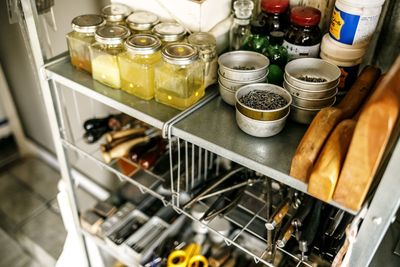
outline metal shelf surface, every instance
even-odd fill
[[[214,99],[196,111],[190,114],[184,119],[171,126],[171,134],[221,156],[229,159],[251,169],[261,173],[300,191],[307,193],[307,184],[294,178],[289,175],[291,160],[298,145],[308,126],[292,122],[289,119],[283,131],[275,136],[267,138],[259,138],[251,136],[245,133],[237,126],[235,116],[235,109],[227,104],[219,97]],[[355,215],[357,212],[348,209],[332,201],[328,203]]]
[[[50,79],[71,89],[96,100],[102,103],[133,117],[138,118],[152,126],[162,130],[165,123],[171,120],[185,112],[173,108],[159,103],[154,100],[143,100],[121,90],[114,89],[93,80],[91,75],[83,71],[78,70],[71,65],[69,56],[65,56],[52,60],[45,65],[45,71],[48,79]],[[214,94],[216,90],[208,89],[205,96],[203,98],[198,104]]]

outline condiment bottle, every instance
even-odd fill
[[[296,7],[292,8],[290,16],[291,25],[286,33],[283,46],[287,48],[289,56],[289,59],[293,59],[303,57],[318,57],[319,53],[320,44],[322,37],[321,31],[318,26],[321,17],[321,13],[318,9],[310,7]]]
[[[252,25],[251,30],[253,34],[259,34],[268,36],[270,32],[275,31],[280,31],[285,32],[288,27],[288,20],[286,15],[289,5],[289,0],[263,0],[261,3],[261,7],[262,11],[257,17],[257,18],[252,21]]]
[[[77,68],[84,70],[90,73],[92,72],[91,64],[90,59],[89,46],[95,42],[95,38],[94,36],[96,29],[100,27],[105,25],[105,21],[102,16],[98,15],[88,14],[90,15],[83,15],[76,17],[72,20],[72,31],[66,35],[67,42],[71,59],[71,64]]]
[[[200,60],[204,63],[204,80],[206,89],[208,86],[217,82],[217,75],[218,67],[216,45],[216,39],[212,34],[204,32],[192,33],[188,38],[188,42],[197,48],[199,55]]]
[[[250,22],[252,11],[254,7],[254,3],[249,0],[238,0],[234,2],[234,21],[230,29],[229,39],[230,45],[230,51],[237,50],[241,50],[246,40],[251,34],[250,28],[251,30]]]
[[[105,26],[97,30],[95,34],[96,42],[89,47],[92,66],[92,75],[94,79],[113,88],[119,89],[121,85],[119,67],[117,58],[119,54],[125,51],[123,43],[126,38],[129,37],[130,33],[129,28],[122,26],[117,25],[113,26]]]
[[[151,33],[152,28],[157,24],[161,21],[160,20],[159,17],[155,14],[150,12],[144,11],[137,11],[127,17],[126,22],[128,26],[134,34],[135,33]]]
[[[132,12],[132,11],[128,6],[121,4],[111,4],[102,8],[101,13],[101,14],[106,20],[108,25],[119,25],[126,26],[125,21],[125,20]]]
[[[266,54],[270,61],[270,65],[268,67],[268,74],[267,79],[269,83],[275,84],[282,87],[283,81],[283,71],[288,60],[288,53],[286,48],[282,46],[285,33],[278,31],[272,31],[269,38],[270,44],[267,49]]]
[[[161,51],[160,53],[161,42],[157,37],[147,34],[138,34],[130,37],[125,41],[125,47],[127,51],[119,55],[118,59],[120,71],[121,83],[121,89],[142,99],[149,100],[154,97],[154,67],[161,59]]]
[[[165,45],[172,42],[178,42],[183,41],[186,35],[186,31],[184,27],[178,23],[174,22],[165,22],[157,24],[152,31],[154,35],[158,37],[161,40],[163,45]]]
[[[182,110],[196,103],[200,98],[204,96],[205,89],[204,82],[204,77],[203,64],[198,59],[198,53],[196,48],[190,44],[182,43],[173,43],[165,46],[162,51],[163,60],[156,66],[155,73],[155,100],[178,109]]]

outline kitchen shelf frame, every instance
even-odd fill
[[[229,130],[233,129],[233,112],[231,108],[231,115],[226,115],[228,108],[215,93],[210,93],[197,105],[183,112],[171,115],[167,120],[123,102],[88,87],[77,78],[81,75],[78,70],[72,70],[72,78],[51,68],[65,63],[65,58],[58,58],[45,65],[44,62],[36,26],[38,21],[34,0],[22,0],[20,5],[21,11],[20,23],[25,27],[29,42],[31,53],[44,101],[44,105],[48,115],[62,178],[66,186],[72,217],[72,228],[74,233],[78,238],[78,245],[82,254],[84,266],[90,266],[84,237],[79,221],[79,214],[75,192],[76,186],[71,174],[71,166],[68,160],[68,149],[77,147],[73,144],[69,144],[64,140],[65,127],[59,106],[60,100],[56,93],[58,83],[78,92],[84,94],[120,111],[144,121],[163,130],[164,136],[171,138],[175,137],[243,165],[303,192],[306,192],[306,185],[289,176],[284,166],[278,165],[274,166],[274,162],[265,163],[261,160],[239,152],[254,141],[258,147],[265,140],[238,134],[236,129],[234,133],[236,137],[244,137],[245,141],[237,139],[241,144],[229,146],[219,139],[216,133],[212,137],[208,133],[196,131],[199,122],[206,127],[207,123],[201,120],[202,116],[209,118],[213,116],[222,116],[222,122],[227,124]],[[369,264],[396,213],[400,204],[400,180],[398,176],[400,172],[400,144],[398,130],[394,137],[394,147],[386,167],[382,172],[382,178],[364,216],[364,220],[359,230],[350,259],[349,266],[363,267]],[[293,139],[287,139],[292,142],[299,141],[305,129],[300,126],[291,124],[283,134],[290,135],[289,130],[294,128],[297,134]],[[195,220],[190,214],[180,208],[172,198],[172,202],[164,202],[165,205],[175,205],[176,210]],[[286,162],[290,162],[291,154],[283,150]],[[144,192],[153,192],[148,188],[144,188],[136,184]],[[252,255],[255,259],[264,262],[258,255]],[[222,139],[226,138],[231,132],[223,133]],[[202,111],[210,109],[214,112],[206,114]],[[339,205],[333,202],[329,204],[344,209]],[[217,124],[220,130],[224,124]],[[238,245],[225,239],[227,243]],[[247,253],[252,254],[243,248],[239,247]],[[219,107],[218,113],[213,107]],[[266,138],[265,142],[274,142]],[[116,172],[119,178],[125,178]],[[60,71],[66,70],[65,65]],[[180,192],[171,192],[177,194]]]

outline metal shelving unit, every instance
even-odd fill
[[[79,218],[75,193],[75,185],[71,175],[71,167],[68,157],[68,151],[72,150],[82,156],[94,161],[102,168],[115,174],[121,179],[132,183],[139,187],[143,193],[147,192],[161,199],[165,205],[174,205],[176,211],[196,220],[178,205],[175,198],[181,194],[179,188],[172,188],[172,199],[167,199],[153,188],[136,182],[131,176],[123,174],[111,165],[103,163],[93,151],[87,151],[77,142],[70,142],[65,135],[66,125],[63,121],[63,116],[58,92],[60,84],[68,88],[143,121],[155,127],[163,130],[164,135],[170,138],[177,137],[179,142],[195,145],[202,149],[205,155],[213,153],[225,157],[283,183],[300,191],[306,192],[306,185],[288,175],[291,158],[306,128],[290,122],[282,133],[272,138],[255,138],[242,133],[235,124],[234,110],[222,102],[214,90],[207,90],[207,95],[195,106],[185,111],[181,112],[152,101],[144,101],[118,90],[111,89],[92,80],[91,76],[75,69],[70,65],[66,56],[61,57],[44,64],[36,28],[37,20],[34,10],[34,1],[22,0],[21,5],[33,56],[33,61],[38,74],[47,113],[48,113],[62,176],[65,183],[72,212],[73,229],[79,240],[78,245],[82,252],[86,266],[90,266]],[[400,204],[400,180],[395,178],[400,172],[400,143],[397,132],[395,146],[379,185],[366,213],[358,234],[350,259],[350,266],[367,266],[374,254]],[[242,229],[239,234],[246,232],[264,241],[264,237],[251,229],[252,224],[263,220],[262,211],[265,203],[247,191],[246,195],[259,203],[259,208],[255,209],[239,205],[236,209],[239,214],[249,214],[244,223],[229,214],[226,218]],[[256,261],[264,262],[262,254],[256,254],[239,245],[235,238],[223,236],[226,243],[237,247],[254,257]],[[142,170],[141,174],[151,176],[156,183],[160,178]],[[333,202],[328,204],[344,209]],[[175,177],[171,174],[171,180],[175,182]],[[220,234],[211,228],[210,231]],[[353,214],[357,212],[345,210]]]

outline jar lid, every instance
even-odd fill
[[[172,42],[182,40],[186,33],[186,31],[183,26],[178,23],[174,22],[162,22],[164,23],[157,24],[153,29],[153,33],[161,40],[167,42]]]
[[[160,49],[161,45],[161,41],[156,37],[152,35],[148,34],[137,34],[130,37],[125,41],[125,45],[126,49],[130,52],[134,52],[134,53],[146,55],[148,54],[152,54]]]
[[[285,13],[289,6],[289,0],[262,0],[261,4],[261,8],[264,12],[268,13],[279,14]]]
[[[317,9],[312,7],[295,7],[291,9],[291,11],[290,18],[292,23],[302,26],[313,26],[317,25],[320,21],[321,16],[321,12]]]
[[[131,29],[140,31],[149,30],[153,27],[160,22],[160,21],[159,17],[155,14],[151,12],[143,11],[138,11],[128,16],[126,21],[128,25]]]
[[[236,18],[241,19],[250,19],[251,15],[252,17],[252,12],[254,7],[254,3],[250,0],[237,0],[236,2],[235,0],[233,7],[235,15]]]
[[[132,13],[132,11],[128,6],[120,4],[112,4],[106,6],[102,8],[101,13],[106,19],[107,21],[114,22],[119,22],[124,20],[128,16]]]
[[[88,15],[83,15],[75,17],[72,21],[72,30],[80,33],[95,33],[96,29],[100,27],[105,25],[106,22],[102,16],[94,14],[86,14]]]
[[[129,29],[126,27],[118,25],[111,25],[109,26],[105,26],[100,28],[96,30],[95,36],[95,40],[100,43],[111,45],[115,45],[122,44],[124,40],[128,37],[129,37],[130,33]]]
[[[193,45],[197,47],[211,47],[209,46],[215,47],[216,45],[216,39],[212,34],[205,32],[199,32],[191,34],[188,38],[188,42]]]
[[[321,51],[329,57],[335,60],[340,61],[348,62],[349,61],[357,61],[364,56],[367,50],[367,47],[360,48],[356,48],[350,45],[349,45],[345,47],[342,46],[336,41],[327,34],[325,34],[322,39],[321,46]]]
[[[165,61],[171,64],[184,65],[185,65],[189,64],[193,62],[198,58],[198,54],[197,49],[193,46],[189,44],[183,43],[173,43],[165,46],[162,50],[162,54]]]

